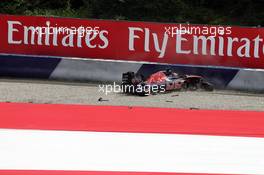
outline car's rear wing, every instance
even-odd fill
[[[122,83],[129,84],[133,83],[132,82],[132,80],[135,76],[135,73],[133,72],[125,72],[127,73],[123,73],[122,76]]]

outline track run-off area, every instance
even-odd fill
[[[101,91],[99,87],[100,84],[90,83],[73,83],[67,82],[34,80],[0,79],[0,102],[36,103],[55,104],[71,104],[94,105],[102,105],[107,106],[111,105],[116,106],[133,106],[156,107],[174,108],[183,109],[205,109],[228,110],[241,110],[260,111],[264,111],[264,94],[258,93],[242,92],[226,90],[216,90],[212,92],[200,91],[177,91],[169,93],[153,95],[143,97],[123,94],[121,93],[116,93],[112,92],[107,94]]]
[[[187,172],[191,175],[228,174],[263,174],[264,119],[263,114],[264,103],[262,94],[217,90],[212,92],[198,91],[180,91],[143,97],[115,93],[105,94],[99,91],[99,84],[83,83],[71,83],[51,81],[0,79],[0,175],[56,175],[76,174],[81,175],[147,175],[151,174],[160,175],[181,175],[181,172]]]

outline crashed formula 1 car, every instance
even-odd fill
[[[175,90],[193,90],[202,89],[208,91],[213,91],[214,88],[212,84],[206,81],[203,77],[196,75],[181,75],[169,69],[163,71],[159,71],[151,75],[147,78],[145,79],[142,75],[134,73],[135,72],[129,72],[123,73],[122,78],[122,86],[123,92],[138,95],[147,95],[167,92]]]

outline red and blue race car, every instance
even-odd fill
[[[133,72],[129,72],[123,73],[122,78],[122,87],[124,92],[139,95],[147,95],[159,93],[167,92],[175,90],[193,90],[202,89],[208,91],[213,91],[214,88],[212,84],[205,80],[202,76],[194,75],[182,75],[175,72],[170,69],[166,69],[168,70],[159,71],[153,74],[151,74],[148,78],[144,78],[144,76],[137,74]]]

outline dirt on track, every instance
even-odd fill
[[[247,110],[264,111],[264,94],[242,92],[223,90],[216,90],[212,92],[198,91],[178,91],[164,94],[152,95],[145,97],[136,96],[119,93],[114,93],[106,94],[101,91],[99,93],[99,84],[83,83],[74,83],[53,81],[31,80],[0,79],[0,102],[15,102],[38,103],[67,104],[76,104],[99,105],[133,106],[161,107],[174,108],[202,109]]]

